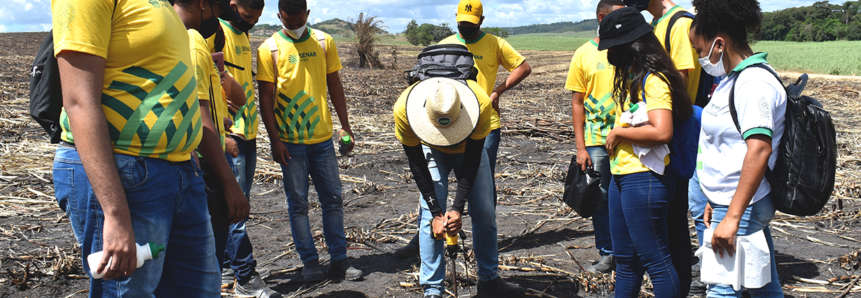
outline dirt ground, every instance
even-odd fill
[[[301,279],[301,262],[293,247],[279,167],[270,160],[268,141],[263,135],[258,143],[259,163],[251,198],[252,216],[247,224],[261,272],[274,289],[291,297],[422,297],[417,278],[418,258],[396,259],[389,253],[406,242],[415,231],[415,213],[419,195],[410,174],[405,156],[393,133],[392,105],[406,85],[402,72],[412,67],[420,47],[380,47],[380,59],[395,69],[360,69],[355,66],[356,57],[349,44],[338,44],[345,67],[341,72],[347,96],[353,130],[357,133],[357,145],[353,156],[339,157],[344,191],[345,218],[350,261],[364,272],[363,280],[305,284]],[[575,149],[570,121],[570,93],[563,88],[572,52],[523,52],[534,71],[520,86],[502,96],[503,132],[496,177],[499,199],[497,215],[501,276],[529,288],[531,297],[612,297],[612,275],[593,279],[582,271],[598,258],[590,220],[582,219],[560,201],[564,176]],[[0,34],[0,45],[7,49],[0,54],[0,190],[0,297],[85,297],[89,285],[81,269],[79,252],[67,218],[54,201],[51,171],[54,146],[47,142],[44,134],[28,114],[30,64],[45,33]],[[807,93],[821,99],[836,121],[841,154],[834,200],[820,215],[802,218],[778,214],[772,224],[780,279],[787,297],[834,297],[858,275],[861,242],[858,176],[859,160],[859,81],[822,79],[809,82]],[[475,259],[459,259],[460,296],[476,295]],[[312,187],[312,230],[321,235],[320,210]],[[324,262],[328,257],[321,237],[317,244]],[[653,297],[647,284],[641,297]],[[254,37],[252,49],[263,41]],[[504,80],[508,73],[502,70],[499,80]],[[469,236],[465,241],[468,248],[472,242]],[[471,229],[466,218],[467,236]]]

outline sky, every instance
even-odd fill
[[[448,23],[452,28],[456,27],[455,16],[458,0],[308,0],[310,12],[309,23],[314,23],[335,18],[347,19],[355,19],[361,11],[380,17],[389,32],[402,32],[408,23],[415,18],[419,24],[426,23],[439,24]],[[574,22],[595,17],[594,13],[597,0],[484,0],[485,27],[505,27],[570,21]],[[46,31],[51,29],[51,0],[0,0],[0,32]],[[792,7],[812,5],[815,1],[787,0],[759,0],[763,11],[772,11]],[[266,6],[259,23],[279,24],[276,16],[278,0],[266,0]],[[691,7],[691,0],[679,0],[677,4],[687,8]],[[841,3],[836,0],[831,3]]]

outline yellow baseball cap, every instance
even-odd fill
[[[482,3],[478,0],[461,0],[458,6],[456,21],[459,22],[467,22],[475,24],[479,23],[483,14],[483,8]]]

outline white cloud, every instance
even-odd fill
[[[0,32],[8,32],[8,30],[6,26],[2,24],[0,24]]]
[[[455,28],[455,13],[458,0],[433,1],[421,0],[307,0],[314,21],[336,18],[347,19],[355,19],[360,12],[367,12],[380,18],[389,27],[389,32],[402,32],[410,20],[414,19],[421,23],[448,23]],[[515,26],[570,21],[576,22],[585,19],[594,18],[594,10],[598,0],[485,0],[485,26]],[[50,0],[0,0],[0,22],[4,31],[45,30],[51,28]],[[772,11],[789,7],[812,5],[816,0],[759,0],[763,11]],[[278,0],[266,0],[266,5],[260,23],[279,24],[276,16]],[[691,7],[691,0],[680,0],[675,2],[684,7]]]

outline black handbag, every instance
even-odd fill
[[[577,163],[576,155],[572,158],[565,181],[563,200],[568,206],[572,208],[581,216],[585,218],[591,217],[596,206],[596,203],[601,195],[600,182],[601,184],[601,174],[590,167],[583,171]]]
[[[200,158],[200,166],[204,173],[203,177],[207,199],[207,203],[213,230],[216,231],[226,229],[230,226],[230,221],[228,217],[229,213],[229,209],[227,205],[226,199],[222,184],[213,170],[211,166],[207,163],[205,159]]]

